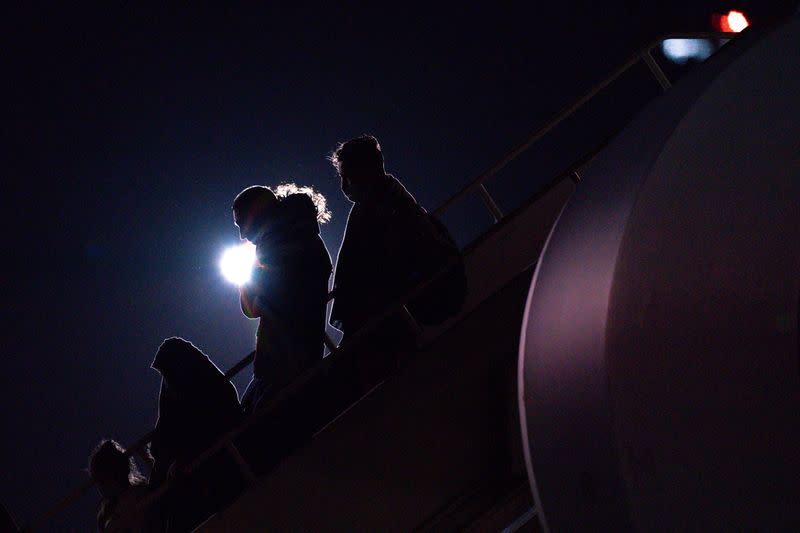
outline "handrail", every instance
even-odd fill
[[[641,60],[645,62],[651,73],[665,91],[671,87],[671,83],[651,54],[653,48],[667,39],[730,39],[736,37],[738,33],[718,32],[686,32],[666,34],[650,42],[600,82],[596,84],[573,103],[564,108],[491,167],[479,175],[430,213],[438,218],[452,205],[477,188],[485,206],[492,216],[495,224],[506,218],[484,185],[485,181],[494,176],[558,125],[577,111],[585,104]],[[266,414],[272,411],[296,390],[326,368],[330,362],[323,360],[307,371],[278,393],[274,399],[247,418],[241,425],[221,437],[189,465],[188,472],[192,471],[206,459],[224,447],[233,445],[230,441]],[[399,311],[405,311],[406,317],[418,328],[406,304],[446,274],[456,263],[450,261],[444,267],[404,296],[395,301],[380,314],[370,320],[342,345],[337,347],[326,333],[325,343],[333,353],[342,352],[349,353],[356,346],[386,318]],[[20,531],[33,531],[76,501],[95,484],[92,479],[87,479]],[[154,434],[151,430],[126,449],[126,457],[141,453]],[[230,379],[254,361],[255,352],[251,352],[225,373],[226,379]],[[148,499],[156,500],[171,487],[173,481],[167,480]],[[334,298],[334,290],[328,293],[328,301]],[[576,171],[578,165],[572,163],[570,171]],[[244,470],[245,477],[249,478],[253,475]],[[231,453],[236,457],[235,446]]]
[[[573,114],[591,99],[641,60],[645,60],[657,80],[667,79],[660,67],[655,71],[646,57],[652,58],[651,53],[652,49],[662,42],[669,39],[696,39],[709,38],[729,39],[739,34],[734,33],[720,32],[690,32],[666,34],[650,43],[623,63],[608,76],[591,88],[573,103],[564,108],[499,161],[478,176],[433,211],[433,216],[438,216],[454,203],[482,185],[488,179],[496,174],[567,118]],[[662,86],[665,90],[670,87]]]

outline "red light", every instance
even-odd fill
[[[737,33],[742,31],[749,26],[749,22],[746,16],[740,11],[731,10],[726,14],[721,16],[716,14],[712,17],[713,23],[716,29],[723,32],[733,32]]]

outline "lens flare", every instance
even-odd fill
[[[230,282],[240,286],[245,284],[250,280],[253,268],[256,261],[256,249],[255,245],[249,242],[244,242],[238,245],[227,248],[221,258],[219,263],[220,269],[224,277]]]

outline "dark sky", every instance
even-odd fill
[[[349,207],[325,158],[336,142],[366,132],[376,134],[383,145],[388,170],[397,175],[427,208],[434,208],[648,40],[667,30],[710,30],[710,13],[740,6],[756,25],[766,24],[789,10],[790,2],[688,2],[653,8],[619,2],[558,2],[556,7],[508,7],[494,2],[464,3],[450,12],[427,4],[336,3],[337,7],[270,9],[265,6],[208,10],[166,7],[153,11],[117,3],[84,11],[46,7],[2,12],[3,132],[3,308],[2,438],[0,498],[23,524],[83,479],[88,451],[104,436],[130,442],[149,429],[155,420],[159,378],[148,366],[162,338],[177,334],[193,341],[225,370],[252,349],[256,324],[240,315],[236,289],[221,278],[216,263],[223,248],[237,240],[229,209],[233,198],[244,186],[292,180],[318,188],[328,197],[334,218],[322,235],[335,258]],[[94,521],[94,492],[77,508],[52,524],[53,530],[90,530]],[[553,145],[541,153],[543,170],[569,161],[576,149]],[[466,217],[454,213],[447,221],[461,240],[466,240]],[[528,179],[537,186],[553,177],[544,171]],[[235,381],[241,394],[246,380]]]

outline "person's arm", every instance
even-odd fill
[[[104,533],[108,522],[108,517],[107,500],[103,499],[105,500],[101,501],[97,515],[97,527],[98,533]]]
[[[263,302],[265,298],[270,298],[265,294],[268,290],[267,267],[258,263],[253,270],[251,281],[239,287],[240,293],[240,306],[242,311],[245,316],[252,319],[263,317]],[[271,271],[271,278],[275,274]]]
[[[240,294],[240,304],[243,314],[250,319],[259,318],[261,314],[256,303],[256,296],[253,290],[245,284],[239,288]]]

